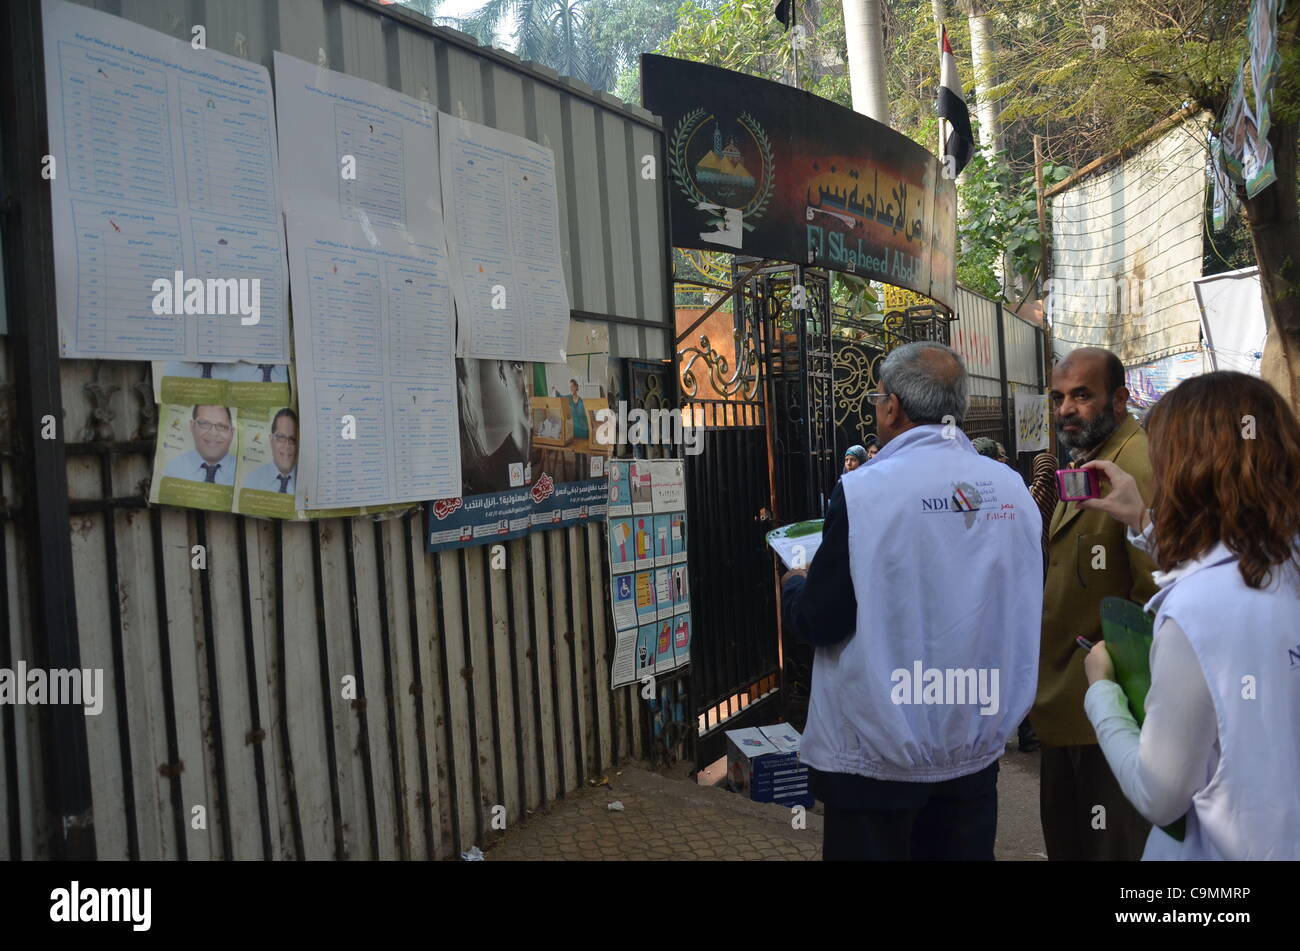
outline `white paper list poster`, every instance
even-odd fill
[[[389,231],[383,245],[372,244],[364,229],[356,222],[287,216],[295,327],[295,349],[300,413],[299,508],[338,508],[454,497],[462,491],[453,341],[454,321],[446,258],[440,249],[414,244]]]
[[[292,170],[284,185],[284,203],[288,214],[333,215],[358,223],[368,232],[386,228],[408,233],[416,242],[445,247],[437,163],[437,112],[427,103],[375,84],[275,52],[274,61],[279,132],[284,167]]]
[[[182,41],[64,0],[43,0],[45,71],[50,151],[56,163],[51,189],[60,346],[63,357],[288,363],[289,351],[287,268],[277,178],[275,120],[269,75],[265,67]],[[165,293],[159,279],[176,285],[178,272],[191,293]]]
[[[554,152],[529,140],[441,113],[439,117],[444,211],[446,217],[458,319],[458,353],[467,357],[565,363],[570,303],[562,265]]]
[[[284,197],[288,227],[294,310],[294,340],[303,436],[300,457],[300,508],[314,509],[373,505],[460,496],[461,478],[455,361],[455,318],[440,200],[436,111],[427,103],[378,85],[275,53],[274,60],[279,135],[287,169]]]

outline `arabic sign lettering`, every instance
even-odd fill
[[[697,63],[648,54],[641,57],[644,106],[661,117],[667,133],[673,245],[682,247],[723,250],[827,267],[914,290],[951,308],[955,290],[955,182],[944,177],[940,163],[924,148],[878,122],[813,95],[780,84]]]

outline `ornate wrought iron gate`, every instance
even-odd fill
[[[731,287],[696,281],[723,291],[734,289],[729,317],[715,304],[679,335],[677,351],[684,417],[704,429],[703,452],[687,459],[688,504],[696,522],[692,534],[692,602],[696,620],[692,678],[699,729],[696,761],[702,766],[724,754],[726,730],[772,722],[783,714],[801,724],[802,705],[792,712],[786,698],[806,696],[811,655],[797,644],[781,644],[777,613],[777,573],[763,535],[775,524],[821,516],[838,472],[834,428],[829,276],[824,271],[737,257],[732,264]]]

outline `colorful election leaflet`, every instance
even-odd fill
[[[630,476],[632,464],[631,460],[610,460],[608,474],[609,493],[608,498],[608,513],[609,517],[632,515],[631,491],[631,480]]]
[[[676,616],[673,621],[674,632],[673,637],[675,666],[679,667],[689,663],[689,659],[691,628],[691,617],[690,612]]]
[[[628,571],[636,565],[636,553],[634,539],[633,520],[629,518],[612,518],[609,522],[608,532],[611,572]]]
[[[673,623],[671,618],[664,618],[656,623],[655,665],[657,673],[672,669],[676,666],[673,648]]]
[[[634,578],[636,606],[636,615],[638,622],[643,623],[651,622],[657,619],[657,601],[654,580],[654,569],[636,572]]]
[[[634,579],[634,574],[614,575],[611,580],[613,612],[616,630],[622,630],[637,627],[637,614]]]

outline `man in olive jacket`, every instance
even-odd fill
[[[1150,827],[1123,794],[1102,754],[1084,710],[1084,655],[1074,640],[1079,634],[1093,642],[1101,638],[1100,604],[1103,598],[1116,595],[1143,604],[1155,593],[1150,559],[1127,543],[1125,527],[1100,510],[1081,510],[1072,502],[1058,502],[1050,522],[1037,697],[1030,718],[1042,744],[1040,810],[1047,853],[1051,860],[1140,859]],[[1151,499],[1152,477],[1146,434],[1126,410],[1128,395],[1122,362],[1113,354],[1093,347],[1073,350],[1053,369],[1050,392],[1064,467],[1076,467],[1091,459],[1111,460],[1135,478],[1145,501]]]

